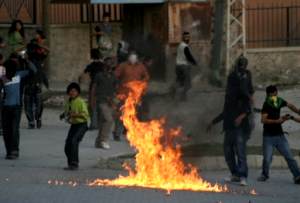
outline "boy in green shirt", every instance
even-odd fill
[[[88,128],[87,124],[89,116],[87,105],[85,101],[80,96],[80,86],[76,83],[71,83],[67,88],[67,94],[70,96],[65,106],[65,112],[60,116],[60,120],[66,118],[69,123],[71,124],[65,144],[65,148],[64,150],[67,157],[68,167],[64,168],[66,170],[78,170],[79,158],[78,154],[79,150],[79,144],[82,139]]]

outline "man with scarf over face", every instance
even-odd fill
[[[259,181],[266,181],[269,177],[269,170],[272,159],[273,149],[276,148],[285,159],[291,172],[293,175],[295,184],[300,184],[300,172],[299,168],[295,159],[294,159],[287,140],[284,135],[282,124],[286,121],[290,119],[298,121],[297,119],[289,115],[281,116],[280,113],[281,108],[287,107],[294,112],[299,114],[300,110],[293,105],[287,102],[283,99],[277,96],[278,92],[276,86],[272,85],[266,88],[266,92],[267,96],[263,106],[262,112],[261,121],[264,125],[263,136],[263,160],[262,173],[258,180]]]
[[[250,118],[253,102],[253,97],[254,91],[252,81],[251,72],[247,70],[248,60],[244,56],[240,56],[237,60],[233,70],[228,77],[225,99],[224,108],[222,113],[214,119],[210,125],[211,126],[223,120],[223,128],[225,132],[224,141],[224,154],[226,162],[231,173],[231,176],[225,181],[238,182],[243,186],[247,185],[248,168],[247,164],[246,145],[248,139],[249,139],[253,126],[251,126]]]

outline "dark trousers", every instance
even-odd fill
[[[180,98],[184,100],[186,99],[187,93],[191,88],[191,67],[188,65],[177,65],[176,68],[176,81],[174,85],[172,86],[171,91],[172,96],[175,97],[177,92],[180,89],[178,88],[183,88],[183,89],[180,94]]]
[[[246,151],[246,145],[248,138],[248,136],[244,134],[241,128],[236,128],[238,129],[228,130],[225,132],[224,143],[224,154],[226,162],[231,173],[231,174],[236,176],[241,177],[247,178],[248,174],[247,158]]]
[[[42,92],[41,87],[32,87],[33,88],[35,88],[27,91],[26,92],[27,88],[31,88],[31,87],[31,86],[25,88],[24,101],[24,108],[26,115],[27,118],[30,125],[34,125],[35,123],[35,121],[41,121],[43,109],[43,107]]]
[[[19,142],[20,136],[19,131],[21,115],[21,107],[19,106],[3,106],[2,113],[2,120],[3,136],[6,149],[7,155],[14,155],[18,156],[19,154]]]
[[[68,135],[66,139],[65,146],[64,150],[67,157],[68,165],[77,166],[78,166],[79,162],[79,144],[84,136],[86,132],[88,129],[87,123],[81,123],[79,124],[72,124],[69,130]]]

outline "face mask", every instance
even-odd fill
[[[271,96],[271,100],[273,101],[274,106],[276,106],[277,108],[278,104],[278,97],[276,96]]]
[[[133,54],[129,56],[129,62],[132,64],[136,64],[138,60],[137,55]]]

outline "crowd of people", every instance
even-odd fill
[[[68,85],[66,92],[69,97],[66,101],[64,112],[60,115],[60,119],[64,119],[71,124],[65,143],[65,152],[67,159],[67,165],[66,170],[77,170],[79,166],[79,145],[88,129],[92,130],[97,129],[98,135],[95,141],[95,148],[110,149],[109,137],[113,136],[114,141],[120,141],[126,130],[121,119],[121,112],[120,108],[123,104],[127,94],[126,84],[133,81],[149,81],[150,77],[147,69],[151,64],[151,59],[147,58],[141,59],[132,47],[126,41],[120,41],[115,54],[112,39],[112,28],[109,22],[109,16],[105,14],[103,24],[94,28],[94,36],[98,47],[91,49],[91,63],[88,64],[79,78],[79,82],[73,82]],[[42,96],[42,86],[49,87],[49,83],[45,73],[44,63],[50,51],[44,44],[47,35],[41,30],[36,30],[36,36],[27,43],[23,24],[19,19],[12,23],[8,33],[7,42],[0,36],[0,48],[9,50],[9,57],[5,60],[4,56],[0,53],[0,83],[1,93],[0,97],[1,125],[6,151],[6,159],[17,159],[19,155],[19,144],[20,136],[19,129],[23,103],[29,129],[42,128],[43,101]],[[208,131],[215,125],[223,120],[224,138],[224,154],[231,176],[225,180],[232,182],[238,182],[242,185],[247,185],[248,169],[246,148],[253,129],[254,90],[251,73],[247,68],[248,64],[248,59],[242,55],[236,60],[232,71],[228,77],[223,111],[209,124]],[[262,173],[258,180],[265,181],[269,179],[269,170],[273,153],[273,148],[277,149],[284,157],[294,177],[294,182],[300,185],[300,171],[297,163],[293,157],[282,127],[283,123],[290,119],[300,123],[300,117],[295,117],[288,114],[281,117],[280,109],[286,107],[300,115],[300,110],[290,103],[279,97],[277,87],[273,85],[266,88],[266,98],[261,111],[261,121],[264,127],[263,134],[263,154]],[[175,70],[176,80],[170,91],[174,98],[179,91],[181,101],[186,101],[188,92],[191,88],[191,68],[198,64],[193,55],[189,44],[191,35],[185,31],[182,35],[182,42],[178,45]],[[80,84],[84,75],[88,75],[90,79],[88,103],[80,96],[81,92]],[[142,104],[144,111],[139,111],[142,115],[140,119],[147,119],[147,104]],[[126,95],[122,97],[116,95]]]
[[[7,49],[8,56],[7,60],[1,52],[0,57],[1,72],[0,77],[1,97],[0,101],[1,105],[1,133],[3,137],[6,150],[6,159],[17,159],[19,156],[19,144],[20,136],[19,129],[23,103],[28,122],[28,128],[32,129],[36,127],[41,129],[42,123],[42,112],[43,106],[41,94],[42,90],[41,85],[45,83],[48,88],[48,81],[44,71],[44,62],[49,53],[49,49],[44,44],[46,36],[42,30],[37,29],[35,33],[35,37],[27,43],[23,22],[19,20],[14,20],[8,32],[7,41],[0,37],[0,50]]]

